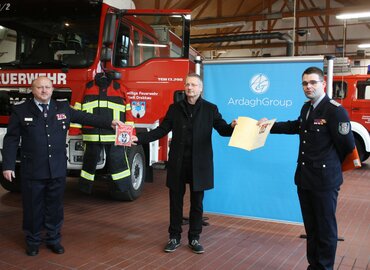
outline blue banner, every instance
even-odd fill
[[[237,216],[294,222],[302,222],[302,220],[294,178],[299,140],[298,135],[282,135],[270,134],[264,147],[249,152],[245,150],[228,146],[229,138],[220,137],[217,132],[213,132],[213,139],[215,174],[215,189],[206,192],[204,202],[204,208],[206,212]],[[247,116],[257,120],[263,117],[270,119],[275,118],[279,121],[293,120],[297,119],[301,108],[306,99],[301,84],[302,73],[308,66],[315,66],[323,68],[323,57],[290,57],[277,60],[250,61],[208,62],[204,63],[204,98],[217,105],[224,119],[230,122],[240,116]]]

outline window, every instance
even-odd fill
[[[134,56],[134,65],[139,65],[141,63],[140,56],[140,47],[137,45],[140,41],[139,37],[139,33],[136,31],[134,31],[134,51],[135,49]]]
[[[151,58],[155,57],[155,52],[154,41],[153,41],[146,37],[143,37],[143,42],[142,40],[141,46],[143,46],[143,61],[144,61]]]
[[[347,83],[344,81],[334,81],[333,84],[333,99],[344,99],[347,95]]]
[[[98,31],[100,22],[101,4],[93,4],[87,0],[81,0],[73,2],[73,8],[65,1],[43,1],[42,8],[35,8],[35,1],[14,1],[14,8],[12,13],[1,17],[1,51],[6,53],[0,59],[0,69],[6,68],[31,69],[76,68],[88,67],[94,62],[97,53],[98,39]]]
[[[123,67],[137,66],[151,59],[158,58],[176,58],[189,57],[185,55],[184,42],[181,38],[182,38],[184,26],[187,21],[186,16],[181,16],[169,14],[160,15],[136,14],[138,15],[124,14],[121,23],[124,24],[131,29],[124,30],[121,24],[116,42],[114,66]],[[126,58],[124,57],[125,51],[126,51]],[[127,57],[129,53],[131,57]]]
[[[370,81],[358,81],[357,84],[357,99],[361,99],[370,100]]]
[[[129,56],[130,48],[130,28],[122,23],[120,26],[117,36],[116,44],[115,46],[114,65],[117,67],[125,67],[129,65],[129,60],[130,60]]]

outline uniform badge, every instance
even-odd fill
[[[325,119],[314,119],[314,125],[325,125],[327,123]]]
[[[63,113],[59,114],[56,114],[57,118],[57,120],[62,120],[67,118],[65,114]]]
[[[141,118],[145,115],[146,109],[146,102],[142,101],[132,101],[131,104],[131,112],[133,116],[133,117],[137,118]]]
[[[348,122],[339,122],[339,125],[338,130],[341,135],[347,135],[349,133],[350,129],[350,123]]]
[[[33,118],[31,118],[25,117],[24,120],[26,122],[32,122],[33,120]]]

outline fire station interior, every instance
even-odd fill
[[[96,181],[91,195],[83,194],[78,189],[79,173],[68,174],[64,198],[64,221],[62,231],[62,243],[65,249],[65,254],[54,254],[42,244],[38,256],[26,256],[24,236],[22,229],[22,198],[19,190],[8,190],[0,185],[0,269],[40,269],[77,270],[107,269],[111,270],[126,269],[169,270],[173,269],[210,270],[307,270],[305,229],[302,222],[292,222],[270,219],[204,212],[203,229],[200,240],[206,252],[196,255],[187,245],[187,237],[190,202],[189,189],[185,193],[181,244],[173,253],[165,253],[163,249],[168,240],[169,212],[169,193],[166,184],[166,163],[158,163],[149,171],[140,193],[135,199],[118,200],[111,197],[105,181]],[[191,10],[190,46],[200,54],[203,60],[223,60],[325,55],[335,56],[334,71],[357,72],[363,75],[370,74],[370,5],[369,0],[210,0],[135,0],[129,1],[135,9],[156,10]],[[336,214],[338,225],[338,239],[334,270],[370,270],[370,157],[362,148],[362,167],[343,172],[344,181],[340,189]],[[61,37],[57,32],[52,41],[53,50],[74,51],[73,55],[66,55],[66,61],[73,67],[83,68],[92,63],[96,50],[81,47],[81,36],[73,34]],[[33,63],[45,61],[46,51],[51,47],[40,42],[28,61]],[[370,79],[369,75],[365,83],[358,85],[358,99],[370,101]],[[335,98],[344,98],[350,83],[344,87],[343,81],[334,83],[333,94]],[[368,17],[341,19],[337,15],[368,11]],[[7,116],[10,108],[0,107],[1,117]],[[7,54],[0,40],[0,59]],[[2,1],[0,5],[0,12],[7,7],[2,4],[12,1]],[[87,24],[80,32],[90,32]],[[70,93],[59,92],[59,95],[70,97]],[[116,65],[126,66],[127,62],[122,61]],[[291,189],[295,188],[294,179],[291,179]],[[0,27],[0,38],[3,33]]]

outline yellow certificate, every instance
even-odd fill
[[[238,117],[237,124],[235,127],[232,135],[229,142],[229,146],[241,148],[250,151],[260,147],[264,146],[266,140],[271,128],[277,119],[268,120],[258,127],[257,120],[247,117]]]

